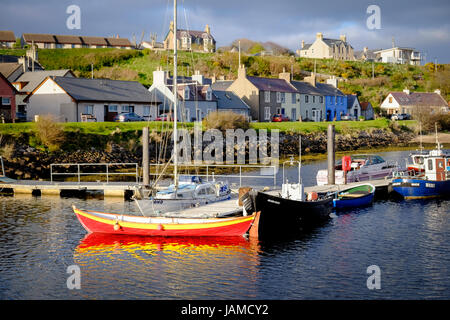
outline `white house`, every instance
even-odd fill
[[[103,79],[89,79],[70,77],[48,77],[23,100],[28,103],[27,108],[27,120],[32,121],[36,115],[43,115],[50,114],[56,117],[59,121],[64,122],[96,121],[100,122],[107,121],[112,121],[115,116],[120,113],[124,113],[133,112],[149,120],[155,119],[157,115],[157,107],[160,103],[143,85],[138,82],[132,81],[123,81]]]
[[[357,95],[347,95],[347,107],[348,113],[346,114],[354,119],[360,119],[358,118],[362,115],[361,110],[361,106],[358,99]]]
[[[420,65],[421,61],[421,53],[412,48],[398,47],[394,47],[392,48],[376,51],[375,50],[374,54],[380,56],[381,62],[388,63],[405,64],[416,65]]]
[[[179,77],[177,80],[178,102],[178,119],[189,122],[194,121],[200,121],[210,113],[217,110],[217,99],[212,90],[209,79],[206,79],[197,72],[191,77]],[[160,68],[153,72],[153,84],[148,90],[162,103],[159,108],[159,114],[167,113],[171,113],[173,109],[174,98],[173,91],[173,79],[169,77],[168,73]]]
[[[381,109],[385,111],[389,115],[407,113],[412,114],[416,108],[425,108],[431,112],[448,112],[448,105],[444,98],[440,95],[440,90],[436,90],[435,92],[410,92],[407,88],[401,92],[390,92],[380,106]]]

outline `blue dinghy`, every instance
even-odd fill
[[[333,206],[337,209],[347,209],[352,208],[363,207],[371,204],[374,198],[375,188],[372,184],[361,184],[336,193],[336,197],[333,200]]]

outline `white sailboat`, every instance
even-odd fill
[[[173,40],[174,52],[173,89],[174,102],[173,129],[174,142],[173,149],[174,176],[173,183],[168,187],[157,192],[155,195],[143,200],[135,200],[143,216],[158,216],[166,214],[172,215],[178,211],[188,208],[207,204],[218,201],[227,200],[231,198],[231,190],[226,183],[220,182],[204,182],[198,177],[190,177],[190,179],[180,181],[178,171],[178,132],[177,128],[178,116],[177,65],[177,40],[176,36],[177,24],[177,1],[174,0],[174,33]]]

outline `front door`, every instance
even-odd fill
[[[296,109],[294,107],[291,111],[291,119],[292,121],[296,121],[297,119],[296,113]]]

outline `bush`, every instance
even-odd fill
[[[37,139],[41,142],[46,149],[52,152],[58,150],[64,141],[64,134],[63,129],[61,124],[57,123],[52,115],[39,116],[39,120],[35,124],[35,135]]]
[[[227,129],[236,129],[240,128],[245,130],[249,128],[249,123],[245,116],[229,111],[221,112],[223,111],[215,111],[217,112],[212,112],[208,114],[208,116],[203,119],[203,126],[206,130],[209,129],[218,129],[224,131]]]

